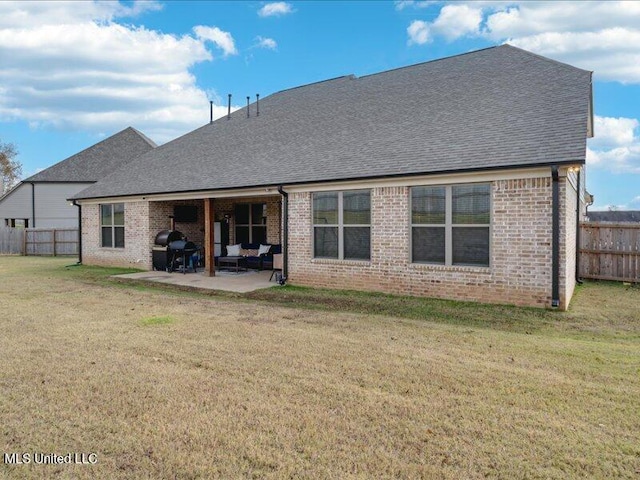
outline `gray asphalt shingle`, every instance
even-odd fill
[[[70,157],[22,181],[25,182],[95,182],[115,171],[126,163],[143,154],[155,148],[155,143],[133,127],[129,127]]]
[[[246,107],[233,113],[231,121],[223,118],[176,139],[144,155],[80,193],[75,198],[85,198],[234,188],[387,176],[420,174],[557,163],[584,162],[585,157],[591,73],[506,45],[362,77],[347,76],[278,92],[260,100],[260,117],[255,117],[255,105],[251,105],[251,117],[246,118]]]

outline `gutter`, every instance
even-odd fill
[[[577,189],[576,212],[576,243],[575,248],[576,252],[575,265],[575,280],[578,285],[582,285],[584,283],[580,278],[580,252],[581,242],[580,219],[580,210],[581,180],[581,169],[579,169],[577,173]]]
[[[559,223],[559,218],[560,214],[559,207],[559,169],[558,165],[551,166],[552,182],[552,300],[551,305],[554,309],[560,306],[559,283],[559,238],[560,234]]]
[[[277,187],[279,194],[283,197],[282,212],[283,216],[282,223],[282,243],[283,265],[282,276],[280,280],[280,285],[285,285],[288,275],[288,193],[283,190],[283,186],[281,185]]]
[[[78,207],[78,260],[77,264],[80,265],[82,264],[82,205],[77,203],[75,199],[72,202],[74,206]]]
[[[32,193],[31,197],[32,203],[32,224],[31,228],[36,228],[36,224],[35,205],[35,184],[34,182],[30,182],[30,183],[32,187]]]

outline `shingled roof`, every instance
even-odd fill
[[[347,76],[281,91],[260,100],[260,116],[253,104],[247,119],[246,107],[233,113],[231,120],[222,118],[157,148],[78,194],[75,198],[92,198],[261,186],[516,167],[558,163],[582,163],[585,159],[592,73],[506,45],[361,77]]]
[[[636,210],[629,210],[627,211],[589,211],[587,215],[589,220],[593,222],[611,222],[620,223],[627,222],[640,223],[640,211]]]
[[[25,182],[95,182],[116,170],[133,159],[156,148],[156,144],[140,132],[132,127],[129,127],[74,155],[22,181]]]

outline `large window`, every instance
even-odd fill
[[[101,229],[101,246],[112,248],[124,248],[125,244],[124,227],[124,203],[117,203],[115,204],[106,204],[100,205],[100,213],[101,217],[100,221]]]
[[[422,187],[412,187],[411,195],[412,262],[451,265],[489,266],[490,252],[490,184],[471,184],[465,185]]]
[[[314,257],[319,258],[353,259],[358,260],[370,260],[371,217],[370,212],[370,190],[358,190],[354,191],[313,193]]]
[[[266,203],[258,203],[254,204],[235,204],[235,243],[244,243],[267,244],[267,210]]]

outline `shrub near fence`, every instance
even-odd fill
[[[78,229],[27,229],[24,244],[25,255],[50,255],[54,256],[61,255],[78,255]]]
[[[640,282],[640,223],[623,223],[590,222],[581,224],[580,275],[585,278],[632,282],[636,283]]]
[[[0,227],[0,254],[23,254],[25,229],[10,228]]]

